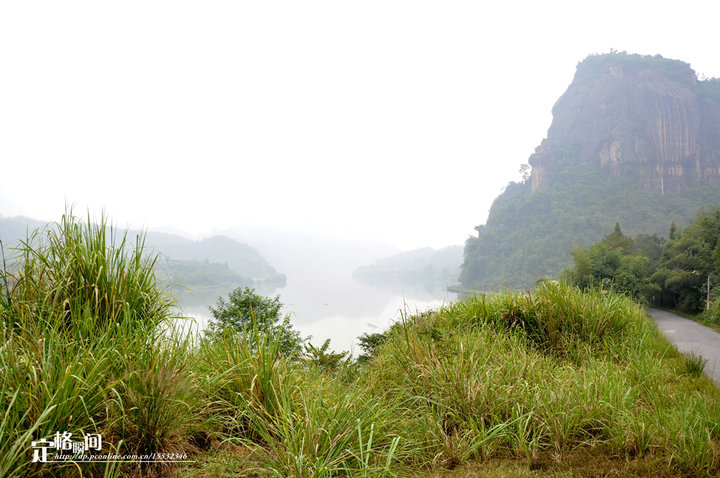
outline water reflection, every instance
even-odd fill
[[[290,314],[292,324],[304,337],[312,335],[312,343],[319,345],[330,337],[333,350],[351,350],[355,356],[362,352],[357,346],[357,337],[363,334],[384,331],[394,322],[400,320],[403,314],[410,315],[447,304],[455,299],[455,295],[444,291],[439,287],[432,291],[410,289],[406,291],[388,290],[361,284],[352,279],[351,274],[327,274],[323,277],[288,276],[287,286],[277,291],[257,290],[261,295],[279,295],[285,312]],[[209,306],[214,305],[219,297],[227,298],[230,290],[218,289],[208,289],[201,291],[182,291],[176,294],[183,315],[192,318],[183,326],[196,332],[204,329],[211,318]]]
[[[359,315],[354,311],[346,315],[331,315],[322,317],[307,323],[299,323],[295,326],[305,335],[312,335],[312,342],[319,345],[327,338],[331,338],[331,344],[335,350],[349,350],[355,355],[362,353],[358,346],[357,337],[365,333],[371,333],[384,331],[393,323],[400,320],[403,315],[410,315],[447,304],[449,300],[441,299],[429,301],[420,301],[410,297],[394,296],[377,314]]]

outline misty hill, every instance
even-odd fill
[[[159,256],[157,264],[161,276],[173,284],[189,288],[206,287],[229,287],[262,285],[277,287],[282,287],[285,283],[285,276],[278,273],[254,248],[228,237],[216,236],[196,241],[172,234],[149,232],[146,235],[146,249],[157,252]],[[13,252],[9,249],[26,239],[27,234],[38,228],[46,226],[45,222],[23,217],[0,218],[0,238],[8,256]],[[128,231],[129,238],[138,235],[139,231]]]
[[[335,278],[350,276],[357,267],[383,257],[398,253],[400,249],[387,243],[370,240],[337,236],[307,231],[237,226],[222,233],[242,240],[254,247],[273,264],[291,276],[301,275],[307,277],[308,273],[330,274]]]
[[[233,280],[244,279],[240,285],[252,285],[253,283],[269,281],[278,286],[284,285],[285,277],[274,269],[256,249],[226,236],[213,236],[196,242],[173,234],[149,232],[145,241],[147,246],[161,253],[162,258],[166,260],[170,271],[182,272],[187,270],[189,263],[210,266],[209,270],[203,272],[223,275],[223,271],[238,274]],[[187,283],[180,280],[181,285]]]
[[[458,276],[463,258],[463,246],[451,246],[442,249],[422,248],[398,254],[378,260],[374,264],[358,267],[353,274],[353,278],[362,283],[378,286],[399,289],[404,289],[408,287],[423,288],[429,292],[440,290],[444,291],[448,285],[454,282]]]
[[[486,224],[476,227],[479,236],[467,240],[460,281],[466,288],[487,289],[527,287],[542,275],[556,275],[572,262],[570,254],[574,243],[586,246],[600,240],[618,221],[629,236],[640,233],[666,235],[668,226],[674,221],[680,226],[689,222],[703,205],[720,203],[720,79],[699,81],[688,63],[659,57],[614,53],[590,56],[578,65],[574,80],[553,108],[553,120],[546,137],[530,158],[531,173],[522,183],[510,183],[492,205]]]
[[[16,247],[19,243],[27,238],[33,231],[46,225],[45,222],[22,216],[12,217],[4,217],[0,216],[0,240],[4,247],[6,256],[11,255],[9,248]]]

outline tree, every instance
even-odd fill
[[[613,232],[605,237],[602,242],[610,249],[617,250],[623,255],[627,255],[632,253],[634,249],[634,243],[631,238],[623,234],[618,222],[616,222]]]
[[[564,271],[563,275],[565,279],[582,288],[599,287],[606,290],[612,290],[622,293],[626,293],[635,298],[646,297],[650,298],[659,289],[649,279],[650,270],[648,257],[640,252],[636,252],[634,241],[629,237],[623,234],[617,222],[614,230],[601,241],[592,245],[589,249],[576,248],[572,253],[574,260],[574,268]]]
[[[383,333],[365,333],[358,337],[359,344],[364,353],[358,357],[358,362],[365,362],[378,355],[381,347],[388,338],[388,332]]]
[[[280,342],[280,352],[286,355],[298,355],[302,350],[303,340],[298,332],[294,330],[291,324],[289,315],[281,316],[282,303],[279,296],[271,297],[264,297],[255,293],[254,289],[244,287],[233,290],[230,294],[227,302],[220,296],[215,307],[209,307],[214,319],[209,323],[206,335],[212,338],[219,338],[228,333],[243,333],[250,344],[254,348],[260,335],[265,334]]]
[[[674,231],[673,238],[666,242],[657,270],[650,279],[661,288],[660,304],[692,312],[696,312],[702,309],[704,302],[704,292],[707,279],[714,269],[713,264],[713,244],[709,242],[701,220],[696,222],[683,231]]]
[[[525,163],[527,164],[522,164],[519,169],[519,171],[522,176],[522,181],[525,182],[530,178],[531,174],[531,168],[530,164]]]
[[[670,232],[670,238],[664,245],[657,271],[652,275],[652,279],[661,289],[660,304],[698,313],[705,305],[708,278],[713,285],[720,274],[720,208],[714,206],[701,209],[694,221],[686,228],[680,231],[673,222]]]
[[[316,365],[326,370],[335,371],[342,363],[343,360],[349,353],[346,351],[340,353],[329,351],[330,339],[326,339],[321,347],[316,347],[309,343],[304,346],[305,350],[305,354],[304,358],[306,362]]]
[[[643,234],[638,234],[634,240],[635,251],[642,254],[648,258],[649,262],[649,268],[651,271],[657,269],[662,253],[665,240],[661,237],[654,234],[653,235]]]

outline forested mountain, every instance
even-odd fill
[[[574,244],[587,246],[601,239],[618,221],[628,235],[649,234],[667,235],[668,224],[686,225],[703,205],[720,203],[720,79],[699,81],[689,64],[660,57],[613,53],[590,56],[578,65],[574,80],[553,108],[553,121],[546,138],[530,158],[531,172],[522,183],[510,183],[493,204],[486,224],[475,228],[479,234],[466,242],[460,281],[465,288],[484,289],[528,287],[541,276],[556,275],[572,262],[571,253]]]
[[[374,264],[358,267],[353,273],[353,277],[360,282],[383,287],[404,290],[408,287],[422,289],[428,292],[443,291],[457,278],[462,260],[463,254],[462,246],[451,246],[442,249],[422,248],[397,254],[377,260]]]
[[[167,268],[176,283],[187,285],[218,285],[229,282],[250,286],[261,283],[271,283],[276,286],[284,286],[286,280],[284,275],[277,272],[256,249],[226,236],[214,236],[198,241],[189,240],[177,235],[149,232],[146,241],[147,246],[161,253],[159,265]]]
[[[196,241],[172,234],[149,232],[145,238],[146,250],[157,252],[159,256],[156,265],[160,277],[175,285],[192,289],[200,287],[230,287],[264,285],[272,288],[285,286],[286,277],[279,273],[252,247],[225,236],[215,236]],[[6,256],[11,256],[14,247],[36,229],[45,226],[44,222],[24,217],[0,218],[0,239],[3,243]],[[128,239],[133,241],[140,231],[128,231]]]

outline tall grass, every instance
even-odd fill
[[[16,268],[6,268],[3,277],[8,315],[19,321],[14,324],[23,326],[23,319],[35,322],[39,320],[52,321],[71,333],[86,337],[97,329],[122,321],[131,321],[134,326],[153,328],[167,317],[172,301],[156,284],[154,272],[155,258],[145,254],[143,236],[138,236],[132,245],[126,235],[118,236],[103,217],[96,225],[88,218],[87,224],[80,223],[68,211],[58,224],[35,231],[17,250]]]
[[[452,468],[470,461],[510,455],[531,463],[548,453],[558,456],[585,447],[613,456],[643,457],[664,454],[671,469],[689,475],[720,471],[717,420],[710,421],[706,406],[718,407],[719,393],[706,377],[686,374],[686,361],[661,338],[642,308],[626,298],[597,292],[584,293],[567,285],[546,283],[530,294],[514,293],[480,296],[413,319],[395,327],[380,354],[370,365],[377,390],[390,390],[405,404],[403,438],[406,444],[418,451],[414,457],[420,461]]]
[[[647,460],[649,468],[662,475],[702,476],[720,473],[720,392],[702,373],[701,365],[683,357],[662,338],[641,307],[624,297],[600,292],[585,293],[563,284],[544,283],[531,293],[507,293],[479,296],[404,320],[389,330],[378,354],[363,364],[345,365],[338,371],[327,370],[301,358],[284,356],[278,338],[253,330],[194,341],[170,328],[170,300],[155,283],[152,255],[143,249],[143,241],[118,236],[105,222],[84,224],[67,214],[59,224],[31,235],[5,265],[0,280],[0,376],[0,476],[76,476],[138,476],[203,474],[202,461],[227,447],[248,452],[226,458],[240,474],[305,477],[358,476],[415,476],[493,459],[517,460],[528,466],[558,461],[578,451],[614,463]],[[158,464],[33,464],[30,442],[58,432],[103,434],[107,451],[132,454],[186,452],[199,462],[180,469]]]
[[[9,452],[0,454],[0,469],[8,476],[29,476],[45,474],[50,467],[70,473],[77,465],[46,465],[32,462],[31,441],[51,436],[56,432],[72,432],[76,440],[85,433],[102,433],[108,444],[125,453],[140,452],[148,453],[171,449],[175,434],[186,431],[194,421],[189,410],[196,411],[188,398],[194,393],[182,358],[190,352],[184,343],[159,337],[159,326],[170,318],[171,300],[154,281],[153,258],[145,255],[141,237],[130,247],[126,237],[118,237],[103,219],[99,224],[80,223],[68,213],[60,223],[34,233],[24,241],[2,271],[2,286],[0,368],[3,380],[0,408],[6,411],[0,426],[0,436]],[[95,474],[118,469],[113,465],[84,465],[86,473]]]
[[[198,371],[213,385],[204,387],[207,391],[206,403],[212,404],[209,413],[216,427],[217,438],[247,447],[263,459],[255,471],[273,473],[279,476],[312,477],[334,476],[347,471],[361,471],[369,476],[379,476],[389,469],[399,440],[388,428],[394,413],[393,406],[379,397],[365,393],[359,384],[349,386],[338,377],[304,361],[293,360],[280,354],[281,342],[275,337],[263,334],[255,330],[204,342],[199,354],[202,359]],[[249,332],[257,335],[251,339],[246,338]]]

